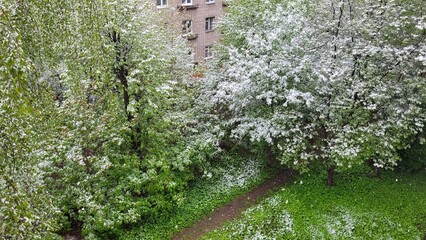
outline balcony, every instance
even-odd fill
[[[198,34],[196,33],[187,33],[182,36],[188,40],[195,40],[198,36]]]
[[[222,5],[225,7],[227,7],[232,0],[222,0]]]
[[[185,5],[186,4],[177,6],[177,9],[181,11],[186,10],[196,9],[198,8],[198,4],[191,4]]]

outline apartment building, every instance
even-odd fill
[[[219,41],[220,37],[220,31],[214,27],[220,20],[223,15],[226,4],[226,0],[151,0],[155,1],[156,9],[160,11],[169,11],[170,20],[173,21],[177,29],[187,41],[192,50],[190,54],[192,54],[194,64],[201,64],[207,61],[214,56],[212,49],[213,45]]]

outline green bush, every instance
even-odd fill
[[[411,147],[400,152],[401,161],[400,164],[400,168],[407,171],[418,171],[422,169],[426,169],[426,144],[420,144],[419,142],[415,142]]]
[[[227,203],[236,197],[248,191],[269,177],[272,169],[268,168],[261,157],[252,156],[251,158],[245,158],[236,153],[226,153],[222,152],[212,158],[208,169],[205,169],[203,175],[195,179],[185,192],[183,201],[168,215],[163,214],[139,224],[140,225],[129,229],[122,229],[119,239],[125,240],[158,239],[170,239],[173,234],[185,228],[190,226],[209,214],[216,208],[221,206]]]

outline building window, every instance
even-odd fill
[[[166,7],[167,5],[167,0],[157,0],[157,7]]]
[[[196,55],[196,49],[195,48],[191,48],[192,49],[188,52],[188,56],[189,54],[194,62]]]
[[[204,57],[207,58],[211,58],[213,57],[212,46],[210,45],[206,46],[205,47],[205,53]]]
[[[181,23],[183,23],[183,34],[187,34],[192,32],[192,20],[185,20]]]
[[[205,19],[205,30],[208,31],[213,31],[214,17],[209,17]]]
[[[182,5],[192,5],[192,0],[182,0]]]
[[[206,4],[213,4],[215,1],[216,0],[206,0]]]
[[[196,60],[197,55],[196,48],[192,48],[191,54],[192,60],[194,63]]]

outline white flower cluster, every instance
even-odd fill
[[[422,105],[426,98],[426,86],[424,64],[426,45],[422,31],[426,19],[417,11],[421,1],[407,2],[403,4],[378,2],[371,0],[360,2],[350,1],[296,1],[266,4],[248,1],[232,8],[221,25],[226,36],[233,39],[227,39],[215,67],[207,78],[203,80],[202,105],[221,110],[220,114],[227,111],[224,126],[231,128],[231,137],[239,139],[248,138],[252,141],[264,141],[279,148],[282,162],[302,168],[319,159],[330,165],[341,168],[348,168],[372,158],[378,167],[394,167],[399,159],[397,151],[407,147],[414,136],[423,130],[426,114]]]
[[[249,159],[244,163],[244,167],[232,167],[224,172],[217,184],[218,188],[218,191],[223,192],[227,192],[236,187],[246,187],[247,182],[251,181],[260,177],[261,169],[261,161],[254,159]]]

